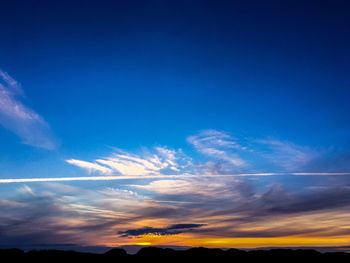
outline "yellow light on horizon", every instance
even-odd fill
[[[135,244],[135,245],[144,246],[149,246],[153,244],[150,242],[138,242],[136,243]]]

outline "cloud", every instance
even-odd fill
[[[112,173],[112,169],[110,169],[104,166],[100,165],[96,163],[79,160],[73,159],[69,159],[65,161],[70,164],[81,168],[86,170],[90,173],[99,172],[97,173],[104,174],[110,174]]]
[[[154,180],[146,184],[129,185],[135,189],[150,191],[164,196],[180,196],[182,201],[187,199],[191,200],[198,199],[194,197],[209,198],[224,198],[222,199],[230,198],[234,199],[243,189],[247,195],[250,191],[241,179],[233,175],[229,177],[225,177],[217,176],[213,181],[213,177],[208,177],[200,175],[195,177],[184,176],[180,178]]]
[[[232,167],[243,167],[247,165],[247,162],[240,157],[237,153],[237,151],[245,151],[247,148],[241,145],[233,139],[233,138],[229,133],[213,130],[205,130],[195,135],[190,136],[186,139],[190,144],[194,146],[196,150],[202,154],[215,159],[215,160],[223,162],[228,164]]]
[[[94,171],[103,174],[116,174],[129,176],[144,175],[149,175],[173,173],[178,173],[182,172],[192,164],[188,157],[183,154],[181,150],[175,150],[164,147],[155,147],[152,151],[148,151],[141,154],[140,155],[128,153],[120,150],[117,150],[109,156],[97,159],[93,162],[74,159],[66,160],[66,162],[84,169],[89,172]]]
[[[238,142],[234,141],[231,135],[227,132],[219,131],[211,129],[212,130],[204,130],[195,135],[191,136],[188,137],[188,141],[193,145],[200,151],[203,151],[203,153],[206,153],[207,149],[216,148],[223,147],[221,148],[246,149],[245,147],[241,146]]]
[[[196,150],[207,158],[207,162],[202,165],[202,172],[222,174],[237,172],[255,172],[259,170],[277,171],[284,172],[299,172],[303,171],[312,172],[311,168],[316,166],[320,167],[320,160],[326,152],[324,150],[314,149],[308,146],[299,145],[289,141],[270,138],[266,139],[252,139],[248,140],[243,138],[233,137],[230,133],[216,130],[204,130],[195,135],[189,136],[187,140]]]
[[[19,99],[23,96],[23,92],[18,82],[15,80],[5,72],[0,70],[0,124],[20,137],[23,143],[36,147],[51,150],[56,148],[57,146],[56,142],[49,126],[41,116],[31,109],[23,104]]]
[[[32,188],[27,185],[24,185],[20,187],[16,190],[20,193],[28,195],[28,194],[31,195],[35,195],[35,194]]]
[[[259,140],[258,143],[264,145],[262,146],[267,146],[267,149],[262,153],[265,158],[276,165],[283,168],[288,171],[296,171],[300,170],[305,169],[305,167],[316,159],[320,157],[320,154],[315,150],[309,147],[305,146],[301,146],[290,142],[273,139],[266,139],[264,140]]]
[[[135,237],[145,235],[156,235],[160,236],[169,235],[173,235],[187,232],[191,232],[195,229],[206,225],[204,224],[174,224],[176,225],[172,225],[162,228],[147,227],[136,229],[132,229],[124,231],[119,232],[119,234],[123,237]]]
[[[197,185],[194,185],[193,182],[186,180],[170,180],[164,179],[166,180],[157,180],[153,181],[148,184],[144,185],[130,185],[133,187],[138,189],[152,191],[160,194],[173,195],[182,195],[191,193],[192,194],[198,193],[201,194],[206,194],[208,193],[204,188],[202,192],[201,190],[197,188]]]

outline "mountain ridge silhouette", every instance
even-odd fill
[[[59,262],[63,263],[76,261],[83,262],[96,262],[100,263],[109,262],[142,262],[151,260],[157,262],[178,262],[181,260],[197,260],[225,262],[236,262],[255,261],[282,262],[295,262],[298,260],[310,260],[320,262],[350,262],[350,254],[345,252],[327,252],[323,253],[312,249],[285,249],[253,250],[247,251],[233,248],[225,250],[217,248],[213,248],[195,247],[184,250],[176,250],[171,248],[149,247],[143,247],[135,254],[128,254],[123,248],[114,248],[102,254],[72,251],[56,250],[33,250],[25,252],[19,249],[0,249],[0,262],[8,262],[15,261],[24,262],[28,261],[33,262]]]

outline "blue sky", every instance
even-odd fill
[[[0,44],[0,179],[91,177],[103,176],[97,181],[72,181],[62,182],[2,184],[0,199],[24,203],[33,209],[32,197],[40,200],[49,195],[53,204],[63,207],[80,204],[86,208],[101,205],[87,200],[91,197],[103,200],[112,194],[118,203],[144,201],[143,208],[154,207],[162,202],[201,202],[208,197],[202,209],[215,210],[216,196],[221,195],[224,200],[237,196],[237,203],[242,203],[246,196],[249,200],[248,215],[262,202],[274,207],[257,214],[256,226],[266,225],[259,218],[269,212],[272,218],[286,216],[277,199],[284,200],[283,206],[297,207],[292,211],[296,217],[321,208],[309,205],[330,198],[333,202],[325,202],[321,210],[337,215],[349,211],[343,204],[349,197],[350,148],[349,59],[349,5],[344,1],[285,1],[281,3],[270,1],[149,1],[85,1],[60,1],[56,3],[41,1],[3,1],[0,16],[1,39]],[[245,232],[243,225],[239,234],[213,227],[223,223],[194,221],[198,225],[188,233],[195,236],[195,244],[213,245],[213,236],[224,242],[222,246],[245,245],[244,240],[227,240],[222,237],[259,237],[259,233]],[[33,232],[18,238],[12,231],[0,243],[19,242],[46,243],[56,239],[61,226],[43,235]],[[145,222],[130,217],[130,224],[122,228],[112,225],[121,232],[146,227],[152,219],[159,223],[159,229],[174,225],[174,216],[165,214],[164,218],[144,214]],[[275,233],[277,240],[255,241],[255,245],[298,245],[302,241],[290,239],[296,233]],[[188,244],[180,232],[178,238],[158,239],[149,235],[138,237],[147,243],[157,244],[182,242]],[[59,237],[60,242],[90,243],[99,232],[97,227],[84,242],[73,237]],[[108,234],[102,245],[137,242]],[[128,180],[104,181],[102,177],[109,176],[136,176]],[[190,187],[197,179],[199,186],[210,185],[207,193]],[[239,209],[228,204],[219,216],[226,217],[229,210]],[[106,210],[115,213],[117,208],[103,202]],[[332,227],[341,229],[346,223],[340,219]],[[311,245],[317,245],[305,231],[305,239]],[[241,188],[253,191],[249,198],[242,193]],[[345,239],[348,233],[330,233]],[[328,246],[329,236],[319,230]],[[60,214],[66,221],[79,219]],[[8,218],[18,212],[11,206]],[[96,220],[105,223],[98,211]],[[189,226],[193,226],[193,218],[188,216]],[[37,215],[40,220],[49,220],[43,215]],[[321,221],[320,229],[330,223]],[[342,210],[328,211],[332,206]],[[80,199],[78,193],[83,193],[86,197]],[[167,175],[182,176],[173,179]],[[300,203],[304,197],[309,203]],[[159,179],[145,178],[156,175]],[[336,195],[340,190],[345,196]],[[23,226],[31,222],[23,220]],[[341,238],[336,245],[343,244]]]

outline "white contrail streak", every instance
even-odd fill
[[[202,175],[198,174],[174,175],[155,175],[133,176],[96,176],[72,177],[49,177],[39,178],[41,177],[33,178],[16,178],[0,179],[0,184],[21,183],[47,182],[53,182],[76,181],[102,181],[121,180],[160,179],[168,179],[166,178],[175,179],[202,178],[214,177],[236,177],[273,176],[284,175],[307,176],[350,176],[350,172],[324,173],[325,172],[315,173],[317,172],[310,173],[306,173],[300,172],[298,173],[248,173],[226,174]]]
[[[291,175],[306,176],[346,176],[350,175],[350,172],[320,172],[318,173],[314,172],[310,172],[302,173],[304,172],[299,172],[297,173],[290,173]]]
[[[7,183],[22,183],[41,182],[51,182],[72,181],[100,181],[119,180],[140,179],[149,179],[160,178],[164,178],[164,176],[111,176],[86,176],[84,177],[57,177],[35,178],[16,178],[4,179],[0,179],[0,183],[6,184]],[[171,176],[166,176],[172,178],[174,178]]]
[[[273,174],[267,173],[258,173],[254,174],[236,174],[214,175],[195,175],[191,174],[181,175],[155,175],[133,176],[96,176],[74,177],[48,177],[38,178],[40,177],[34,178],[18,178],[0,179],[0,184],[19,183],[45,182],[51,182],[74,181],[101,181],[120,180],[124,180],[157,179],[180,179],[206,177],[219,177],[217,176],[223,177],[258,176],[268,176]]]

